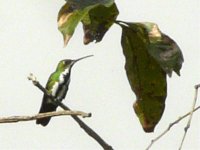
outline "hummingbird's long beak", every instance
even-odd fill
[[[94,56],[95,55],[87,55],[89,56],[85,56],[80,58],[73,61],[73,65],[74,64],[79,61],[86,58]]]

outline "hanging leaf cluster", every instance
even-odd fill
[[[67,45],[75,30],[79,22],[82,22],[83,26],[84,34],[84,44],[87,44],[95,40],[97,42],[101,41],[104,35],[112,25],[113,23],[116,19],[119,13],[117,8],[116,5],[113,0],[80,0],[67,0],[66,4],[62,7],[58,15],[58,28],[62,34],[64,39],[64,43],[65,47]]]
[[[128,80],[132,90],[136,96],[136,100],[133,106],[135,112],[145,132],[153,132],[155,127],[161,118],[165,108],[165,102],[167,95],[167,74],[170,78],[174,70],[179,76],[183,61],[183,56],[181,51],[177,44],[169,37],[160,31],[158,27],[155,23],[145,22],[132,23],[128,22],[118,21],[116,19],[119,13],[114,0],[67,0],[65,4],[61,9],[58,15],[58,28],[62,34],[64,39],[64,44],[67,45],[75,30],[79,22],[81,22],[83,26],[84,36],[84,45],[94,41],[100,42],[106,33],[114,23],[118,24],[122,29],[121,43],[125,60],[125,68]]]

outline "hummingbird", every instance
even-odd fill
[[[46,89],[49,93],[50,94],[58,100],[61,101],[64,99],[67,93],[69,84],[70,82],[70,78],[71,70],[74,64],[79,61],[86,58],[93,56],[94,55],[87,55],[89,56],[82,57],[78,59],[74,60],[69,59],[61,60],[58,64],[55,72],[53,72],[50,76],[46,85]],[[56,111],[57,107],[48,96],[44,94],[41,106],[39,112],[40,113],[42,113]],[[46,126],[49,122],[51,118],[52,117],[48,117],[44,118],[38,119],[36,121],[36,124],[41,124],[42,126]]]

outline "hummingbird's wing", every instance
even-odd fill
[[[55,96],[55,92],[58,90],[55,88],[58,88],[58,82],[59,78],[56,73],[53,73],[49,78],[49,79],[46,85],[46,90],[53,96]],[[48,96],[44,95],[42,101],[42,103],[40,108],[39,113],[43,113],[55,111],[57,107],[55,104],[51,103],[51,99]],[[41,124],[42,126],[46,126],[49,122],[51,118],[52,117],[48,117],[44,118],[38,119],[36,121],[36,124]],[[53,90],[54,88],[54,92]]]

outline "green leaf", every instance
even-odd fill
[[[116,18],[117,14],[118,16],[118,11],[115,4],[113,0],[67,0],[66,4],[63,6],[59,12],[58,17],[58,28],[62,34],[64,39],[64,45],[66,46],[68,42],[72,36],[79,22],[81,21],[83,22],[85,35],[84,42],[86,44],[94,40],[99,41],[102,39],[105,33],[113,23]],[[104,17],[110,19],[110,21],[105,21]],[[108,13],[104,13],[105,10]],[[90,36],[90,38],[86,37]]]
[[[142,27],[135,24],[130,23],[125,25],[120,23],[119,24],[122,28],[122,37],[121,42],[123,50],[124,55],[126,59],[125,67],[127,76],[131,87],[135,94],[137,99],[133,106],[136,114],[138,117],[143,128],[145,132],[153,132],[155,127],[161,118],[165,107],[165,99],[167,95],[167,89],[166,74],[154,58],[150,56],[148,51],[149,41],[147,32]]]
[[[66,46],[68,42],[72,36],[76,27],[80,21],[83,17],[84,15],[84,11],[79,10],[79,11],[74,9],[72,6],[67,3],[61,8],[61,9],[58,15],[58,28],[62,34],[64,39],[64,45]]]
[[[116,19],[119,13],[115,3],[114,2],[111,6],[107,7],[106,7],[103,5],[99,5],[94,9],[90,10],[88,14],[84,17],[82,21],[83,25],[84,33],[84,44],[87,44],[95,40],[97,42],[101,41],[104,35],[112,25]]]

